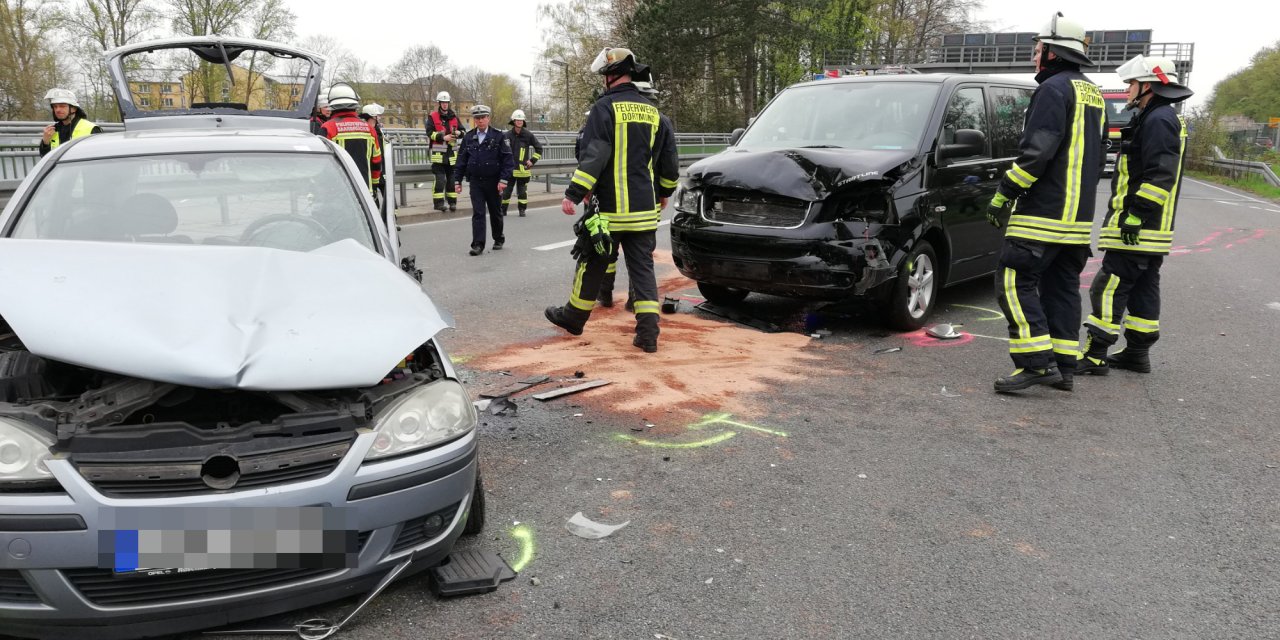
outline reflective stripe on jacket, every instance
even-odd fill
[[[525,126],[518,134],[514,129],[507,130],[506,135],[510,142],[515,164],[513,176],[517,178],[528,178],[532,175],[530,169],[525,166],[526,161],[531,161],[535,164],[540,160],[542,153],[542,145],[535,135]]]
[[[661,116],[657,108],[630,83],[623,83],[608,90],[595,102],[588,116],[580,144],[579,163],[565,197],[579,204],[589,192],[593,192],[602,213],[609,219],[611,231],[645,231],[656,230],[659,217],[658,200],[671,195],[679,179],[679,166],[674,134],[670,121]]]
[[[1077,70],[1061,70],[1046,78],[1034,93],[1026,114],[1024,131],[1019,147],[1019,157],[1005,175],[1000,187],[1001,192],[1016,201],[1005,236],[1056,244],[1089,244],[1094,217],[1096,191],[1104,157],[1105,102],[1098,87]]]
[[[1126,129],[1112,182],[1112,197],[1109,203],[1107,218],[1100,233],[1099,249],[1154,254],[1168,254],[1172,246],[1176,209],[1188,132],[1185,121],[1170,104],[1153,102],[1134,118],[1132,129]],[[1137,245],[1125,245],[1121,238],[1120,222],[1130,212],[1143,221]]]
[[[465,130],[461,125],[459,119],[451,110],[448,119],[443,118],[441,112],[437,109],[430,112],[426,125],[426,130],[431,143],[430,161],[434,164],[448,164],[453,162],[456,152],[454,144],[459,142]],[[455,143],[448,143],[444,139],[445,135],[455,134]]]
[[[354,110],[334,111],[329,120],[324,123],[321,128],[324,136],[338,144],[352,157],[371,191],[374,184],[381,182],[382,156],[376,130],[369,122],[359,118]]]

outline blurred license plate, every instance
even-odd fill
[[[721,277],[728,278],[750,280],[764,280],[768,278],[769,271],[768,264],[743,262],[718,262],[713,265],[713,274]]]

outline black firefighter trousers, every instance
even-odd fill
[[[1080,276],[1090,255],[1088,245],[1053,244],[1007,237],[1002,248],[995,278],[997,297],[1009,326],[1009,353],[1017,369],[1044,369],[1057,363],[1073,370],[1079,357],[1079,333],[1081,314]]]
[[[1094,344],[1110,346],[1116,344],[1123,325],[1126,348],[1144,352],[1159,339],[1160,291],[1160,271],[1164,256],[1115,250],[1105,251],[1102,267],[1095,276],[1090,291],[1092,313],[1085,322],[1087,330]]]
[[[432,163],[433,183],[433,201],[436,208],[443,208],[446,198],[450,207],[456,207],[457,197],[454,178],[454,168],[452,162]]]
[[[469,193],[473,208],[472,223],[472,248],[481,248],[485,247],[486,215],[492,227],[492,235],[495,245],[505,243],[504,226],[500,204],[500,192],[498,188],[499,181],[496,177],[471,177]]]
[[[566,316],[581,326],[585,325],[597,301],[606,272],[616,259],[619,247],[624,256],[632,291],[635,297],[636,335],[643,340],[656,340],[659,333],[659,305],[653,253],[656,247],[656,231],[629,231],[612,233],[615,248],[612,254],[603,256],[590,252],[577,264],[569,302],[564,308]]]

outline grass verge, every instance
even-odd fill
[[[1189,170],[1185,173],[1197,179],[1235,188],[1255,194],[1275,201],[1280,202],[1280,187],[1276,187],[1269,184],[1260,176],[1249,174],[1245,174],[1238,178],[1196,170]]]

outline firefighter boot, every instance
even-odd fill
[[[1108,359],[1108,363],[1110,367],[1129,370],[1140,373],[1151,373],[1151,367],[1148,349],[1139,349],[1132,346],[1127,346],[1126,348],[1112,355]]]
[[[633,341],[633,345],[647,353],[656,353],[658,349],[657,340],[659,331],[657,314],[652,314],[646,313],[637,315],[636,335]]]
[[[545,309],[544,316],[553,324],[562,328],[571,334],[577,336],[582,335],[584,326],[587,318],[591,314],[588,312],[583,312],[559,306],[550,306]],[[580,320],[572,316],[582,315]]]
[[[519,217],[526,217],[527,204],[519,204],[518,207]]]
[[[1054,388],[1065,391],[1073,391],[1074,387],[1074,375],[1078,370],[1077,368],[1078,364],[1073,356],[1069,359],[1059,359],[1057,362],[1061,380],[1051,384]]]
[[[1108,345],[1102,344],[1089,335],[1086,339],[1085,351],[1078,362],[1075,373],[1082,375],[1086,374],[1091,375],[1104,376],[1109,373],[1107,350]]]
[[[597,300],[598,305],[607,308],[612,308],[614,305],[612,291],[608,291],[602,290],[599,294]]]
[[[1062,381],[1062,377],[1056,366],[1051,366],[1045,369],[1029,369],[1019,368],[1009,375],[998,378],[993,385],[996,392],[1003,393],[1022,390],[1038,384],[1052,385]]]

